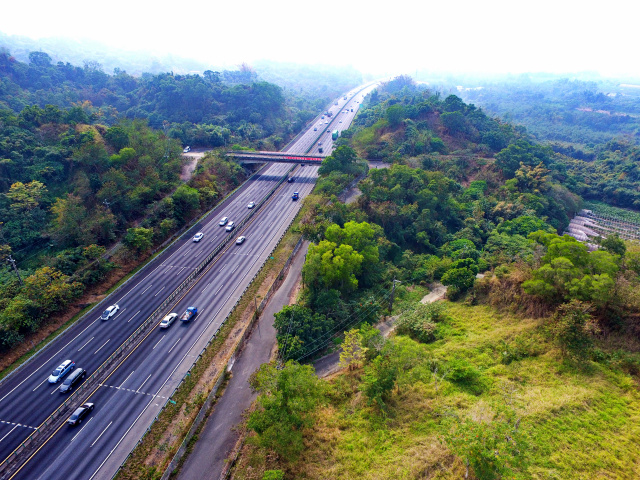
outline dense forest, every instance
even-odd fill
[[[560,78],[537,81],[524,76],[508,81],[477,81],[460,88],[460,96],[465,100],[480,105],[488,112],[516,124],[523,124],[535,138],[551,142],[560,146],[572,146],[590,151],[599,144],[603,144],[618,137],[628,137],[628,141],[638,145],[640,138],[640,90],[638,86],[621,84],[610,80],[586,81]]]
[[[635,339],[640,328],[640,247],[613,236],[603,240],[594,252],[571,237],[558,235],[581,204],[580,186],[565,157],[540,144],[522,129],[491,117],[456,96],[440,97],[402,77],[385,84],[367,100],[353,127],[342,136],[341,145],[323,163],[315,195],[306,200],[299,228],[311,242],[303,269],[304,288],[296,305],[287,306],[275,316],[280,362],[263,365],[251,380],[260,397],[246,425],[254,432],[233,478],[304,478],[478,478],[592,478],[637,472],[637,444],[625,429],[638,414],[637,377],[640,367],[640,349]],[[320,382],[307,362],[339,343],[341,374]],[[370,170],[358,186],[362,194],[353,203],[340,203],[334,194],[367,170],[362,158],[387,160],[390,168]],[[394,297],[395,333],[386,337],[370,326],[386,314]],[[416,302],[438,281],[447,287],[447,301],[424,305]],[[599,435],[607,436],[618,461],[602,448]]]
[[[281,87],[257,80],[251,68],[233,72],[205,72],[205,76],[164,74],[133,77],[124,72],[108,75],[92,62],[80,67],[60,62],[53,64],[48,53],[31,52],[28,64],[20,62],[5,51],[0,52],[0,254],[4,269],[0,273],[0,349],[6,350],[40,329],[53,315],[64,313],[68,305],[93,286],[105,281],[110,271],[134,267],[154,246],[158,246],[195,216],[207,210],[247,177],[245,170],[213,153],[200,160],[194,176],[185,183],[179,178],[186,159],[181,156],[183,145],[218,147],[240,145],[264,149],[280,148],[314,112],[308,108],[315,100],[311,95],[304,99],[285,95]],[[125,246],[114,256],[105,254],[108,249],[120,241]],[[16,260],[17,272],[12,271],[9,259]],[[287,106],[287,102],[300,104],[301,109]]]

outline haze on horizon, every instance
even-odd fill
[[[90,39],[112,48],[189,58],[217,66],[264,60],[305,64],[351,65],[363,72],[378,75],[410,73],[421,70],[482,75],[531,72],[568,73],[588,71],[619,78],[640,78],[640,66],[631,54],[635,43],[635,17],[628,2],[616,0],[600,5],[569,1],[518,2],[497,0],[428,4],[405,0],[376,4],[359,0],[305,4],[294,0],[227,2],[205,2],[188,0],[167,6],[119,0],[99,4],[70,0],[63,4],[36,0],[32,2],[12,2],[4,6],[0,22],[0,32],[34,38],[63,37],[79,40]],[[91,5],[99,5],[99,9],[91,10]]]

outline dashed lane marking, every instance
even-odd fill
[[[118,390],[130,392],[136,394],[144,395],[149,396],[156,398],[166,399],[167,397],[159,395],[155,395],[150,393],[140,391],[127,388],[120,387],[111,385],[100,384],[100,386],[105,387],[112,388]],[[27,427],[30,428],[34,428],[32,427]]]
[[[4,421],[5,420],[0,420],[0,424],[13,425],[13,426],[26,428],[36,430],[36,427],[34,427],[18,423],[14,422]]]

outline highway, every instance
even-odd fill
[[[141,342],[94,391],[82,396],[78,403],[93,402],[96,408],[80,426],[73,428],[63,425],[27,462],[12,479],[107,479],[112,477],[161,409],[202,350],[213,336],[298,211],[300,203],[290,200],[294,191],[300,192],[301,200],[312,191],[317,175],[317,167],[298,167],[294,174],[295,182],[283,184],[245,227],[235,231],[235,236],[246,235],[246,241],[240,246],[231,241],[183,296],[173,310],[180,314],[190,305],[198,306],[199,313],[195,320],[186,324],[178,321],[167,330],[159,330],[157,323]],[[238,223],[252,211],[247,208],[248,201],[259,202],[292,168],[286,164],[272,164],[261,170],[201,222],[145,267],[122,288],[113,293],[103,307],[117,303],[121,310],[106,322],[99,319],[100,310],[82,319],[51,343],[23,368],[0,384],[0,459],[4,459],[63,402],[64,396],[58,392],[59,385],[50,385],[46,378],[64,359],[71,359],[90,373],[100,366],[225,237],[227,232],[217,223],[223,215]],[[311,128],[287,149],[292,153],[304,153],[315,141],[318,133]],[[190,239],[198,231],[205,233],[199,244]]]

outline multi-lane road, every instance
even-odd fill
[[[78,403],[87,401],[95,404],[95,409],[82,424],[74,428],[64,425],[52,434],[11,478],[30,479],[110,479],[161,409],[202,350],[213,336],[298,211],[300,202],[292,201],[291,194],[298,190],[302,200],[312,189],[317,176],[317,167],[296,166],[293,183],[284,183],[242,229],[235,231],[235,236],[246,235],[246,241],[241,245],[230,242],[185,293],[172,310],[180,314],[190,305],[198,306],[199,314],[192,323],[175,322],[169,329],[160,330],[157,323],[104,381],[78,399]],[[227,232],[218,223],[223,215],[238,223],[249,215],[248,202],[259,203],[293,168],[288,164],[273,164],[264,168],[201,222],[144,268],[122,288],[111,295],[105,305],[118,304],[120,311],[108,321],[99,320],[100,311],[83,318],[53,342],[24,367],[0,384],[0,461],[10,455],[63,401],[64,395],[58,392],[58,386],[47,383],[48,375],[64,360],[70,359],[91,374],[136,330],[176,287],[182,283],[210,252],[220,245]],[[312,127],[287,149],[293,153],[304,153],[318,141],[318,131]],[[344,110],[349,101],[340,100],[333,117],[343,116],[341,125],[346,128],[355,113],[337,114],[337,108]],[[193,233],[204,232],[204,238],[198,243],[192,241]],[[352,101],[361,101],[362,91]]]

